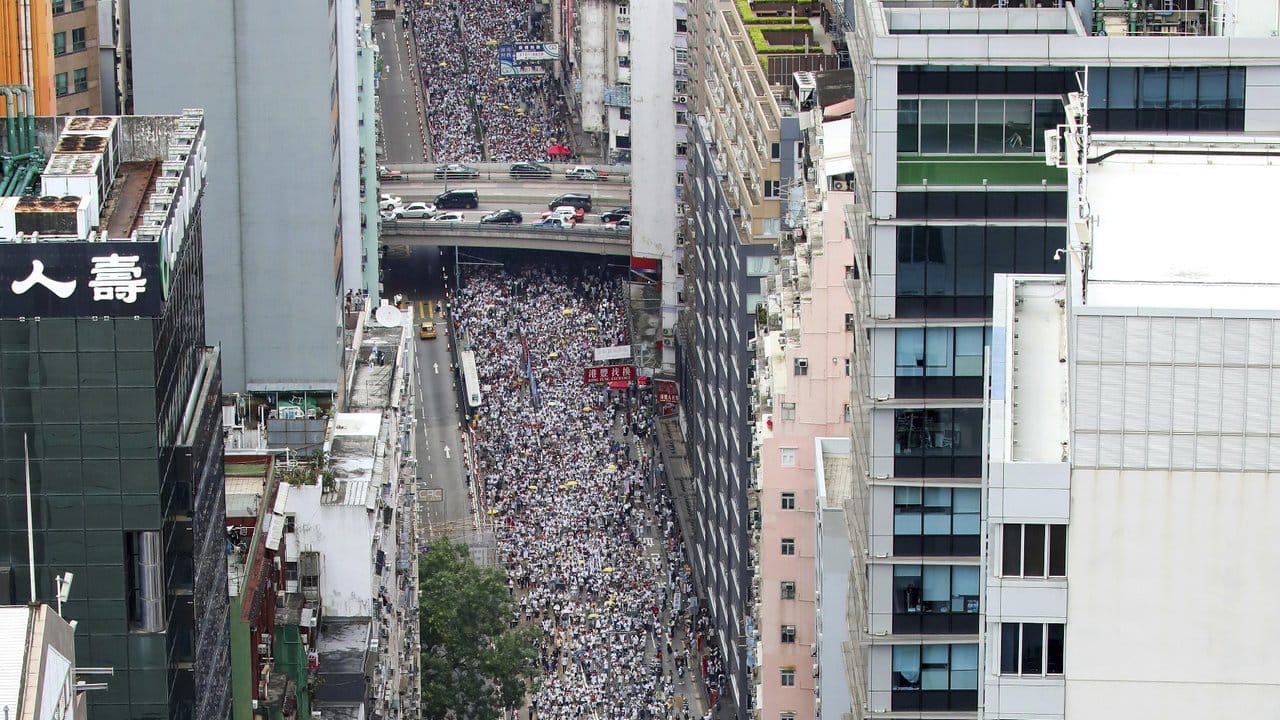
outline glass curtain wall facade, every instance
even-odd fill
[[[169,290],[161,317],[0,319],[0,498],[7,520],[0,532],[0,593],[7,604],[29,599],[23,452],[29,455],[37,597],[48,602],[56,597],[55,576],[71,571],[76,575],[70,598],[63,606],[65,618],[77,621],[77,653],[80,666],[114,668],[105,690],[89,693],[91,717],[105,719],[226,718],[230,701],[223,486],[219,396],[221,384],[217,353],[204,347],[204,306],[199,206],[169,276]]]

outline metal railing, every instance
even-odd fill
[[[382,221],[382,243],[413,243],[484,247],[501,247],[515,249],[537,249],[574,252],[590,252],[625,255],[630,253],[631,238],[629,230],[614,230],[602,226],[561,229],[549,227],[541,228],[530,224],[462,223],[402,219],[393,221]]]

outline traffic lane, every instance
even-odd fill
[[[541,185],[552,185],[570,187],[591,187],[628,186],[629,176],[623,175],[597,180],[577,180],[564,177],[558,174],[546,177],[522,175],[512,175],[504,168],[492,170],[480,169],[476,176],[450,175],[448,179],[452,185],[460,182],[527,183]],[[402,170],[398,182],[415,183],[443,183],[446,178],[438,176],[433,172],[407,172]]]
[[[547,211],[534,209],[527,212],[522,211],[523,223],[481,223],[480,219],[491,210],[462,211],[463,222],[444,222],[413,218],[405,218],[398,221],[383,223],[384,234],[393,235],[399,230],[412,231],[434,228],[451,228],[496,230],[507,229],[520,232],[532,230],[541,219],[541,213]],[[615,227],[602,224],[598,218],[587,217],[584,221],[574,224],[568,231],[579,230],[584,232],[590,230],[597,231],[618,232]]]
[[[469,215],[478,213],[483,214],[499,209],[513,209],[523,214],[527,222],[531,212],[538,215],[549,210],[549,205],[557,196],[553,195],[545,196],[517,195],[505,193],[479,193],[479,208],[451,209],[441,208],[440,211],[459,212]],[[608,197],[600,198],[592,196],[592,210],[586,215],[598,215],[622,207],[629,207],[629,198]],[[417,202],[434,203],[439,194],[406,192],[384,193],[401,199],[402,205]]]
[[[375,21],[374,29],[383,66],[378,92],[381,106],[382,134],[386,163],[418,162],[425,158],[423,150],[422,124],[418,112],[418,91],[412,56],[404,40],[403,33],[397,20],[384,19]]]
[[[463,447],[459,431],[459,416],[449,349],[452,334],[446,318],[422,311],[429,301],[433,310],[435,301],[444,299],[437,296],[418,301],[416,317],[420,323],[424,317],[436,324],[438,335],[436,339],[418,340],[417,367],[419,382],[419,429],[416,440],[419,462],[418,470],[421,506],[432,526],[471,519],[472,515],[463,461]],[[439,502],[429,500],[423,488],[440,488],[443,496]]]
[[[410,193],[429,194],[433,197],[449,189],[474,189],[487,193],[553,197],[560,194],[569,193],[587,194],[596,197],[625,198],[630,196],[630,186],[626,183],[580,183],[568,181],[543,181],[516,179],[496,175],[492,178],[436,180],[427,175],[398,180],[381,180],[380,185],[382,192],[395,194]]]

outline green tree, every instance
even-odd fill
[[[533,627],[510,628],[514,607],[502,569],[480,567],[472,560],[467,546],[437,537],[420,557],[419,565],[423,716],[432,720],[498,720],[506,709],[520,706],[534,672],[532,660],[537,629]]]

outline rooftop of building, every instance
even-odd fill
[[[321,626],[316,648],[319,660],[318,675],[324,680],[315,691],[315,707],[327,718],[362,718],[364,714],[348,715],[353,707],[361,705],[365,698],[365,674],[368,668],[371,622],[369,618],[338,617],[326,619]]]
[[[249,452],[245,453],[231,453],[224,457],[225,495],[227,530],[228,591],[231,598],[239,597],[248,589],[251,595],[262,582],[261,575],[265,568],[263,561],[265,551],[278,551],[284,531],[284,510],[287,502],[290,485],[276,481],[277,461],[270,455]]]
[[[19,158],[7,176],[0,176],[0,242],[31,242],[44,239],[101,241],[116,240],[162,242],[175,215],[184,217],[183,198],[198,193],[204,170],[203,111],[189,109],[179,116],[80,116],[53,118],[31,118],[30,128],[21,114],[14,122],[3,121],[6,154]]]
[[[1181,308],[1280,311],[1280,244],[1259,239],[1260,229],[1270,227],[1278,215],[1272,190],[1280,185],[1280,138],[1234,137],[1149,137],[1094,134],[1091,139],[1087,181],[1088,211],[1092,220],[1082,241],[1087,243],[1087,283],[1073,275],[1073,291],[1085,306],[1137,308],[1168,313]]]
[[[1063,277],[1043,275],[1007,275],[1003,285],[997,282],[991,346],[991,383],[992,429],[990,441],[992,459],[1015,462],[1065,462],[1070,437],[1066,284]]]
[[[332,420],[329,456],[332,475],[332,484],[326,483],[325,502],[330,504],[372,507],[377,489],[374,476],[378,458],[379,437],[382,430],[382,412],[360,412],[356,413],[337,413]]]
[[[848,437],[819,437],[814,439],[816,447],[816,459],[815,478],[817,485],[819,509],[826,507],[837,508],[851,497],[853,480],[852,473],[851,443]]]
[[[397,311],[395,325],[384,324],[375,317],[364,316],[364,322],[358,334],[359,348],[353,355],[346,409],[350,411],[381,409],[389,406],[396,370],[405,371],[401,365],[400,350],[409,329],[409,314]],[[390,305],[381,306],[394,310]]]
[[[1209,0],[1165,0],[1132,8],[1127,0],[1102,0],[1096,8],[1094,1],[1057,6],[1056,0],[976,0],[977,7],[964,7],[953,0],[860,0],[860,29],[875,40],[873,51],[876,59],[953,64],[985,63],[1015,65],[1144,64],[1161,60],[1172,65],[1237,64],[1280,57],[1280,48],[1273,38],[1280,26],[1274,11],[1216,14]],[[1118,55],[1111,50],[1111,41],[1142,37],[1142,43]],[[1179,39],[1195,37],[1195,44],[1178,44]]]

